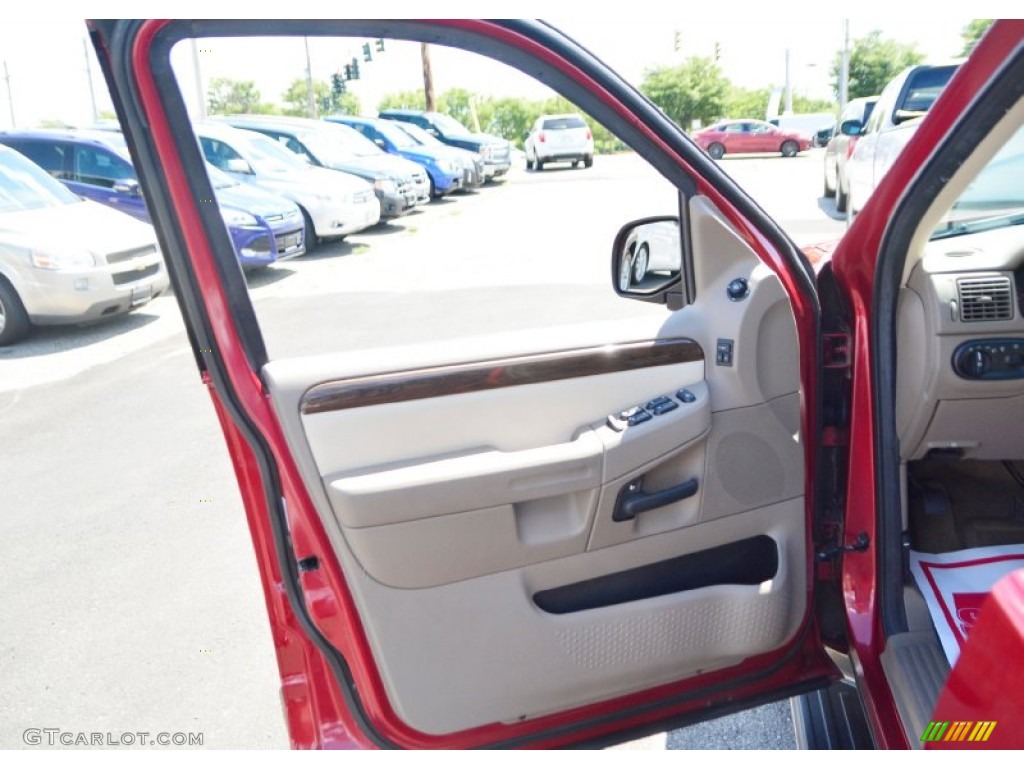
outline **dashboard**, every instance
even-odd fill
[[[922,459],[936,453],[963,458],[997,460],[1024,459],[1024,434],[1020,419],[1024,411],[1024,225],[929,242],[901,292],[897,313],[897,428],[903,461]]]

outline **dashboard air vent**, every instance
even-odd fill
[[[1012,288],[1010,278],[1005,276],[994,276],[990,277],[962,277],[957,279],[957,288],[960,306],[960,320],[965,322],[1009,320],[1013,318]]]

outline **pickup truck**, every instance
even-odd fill
[[[450,116],[435,112],[401,109],[384,110],[379,113],[379,118],[417,125],[445,144],[477,153],[483,158],[485,180],[489,180],[506,174],[511,166],[511,145],[506,139],[488,134],[474,133]]]
[[[850,137],[859,137],[855,149],[845,165],[850,189],[846,210],[849,221],[857,215],[902,150],[916,131],[921,119],[928,111],[958,68],[958,63],[937,65],[922,64],[907,68],[886,85],[865,125],[857,120],[846,120],[839,125],[840,132]]]

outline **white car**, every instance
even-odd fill
[[[594,144],[592,132],[583,118],[577,114],[564,114],[562,115],[543,115],[536,120],[524,143],[527,169],[543,170],[545,164],[552,162],[571,162],[574,168],[582,162],[587,169],[593,165]]]
[[[34,325],[81,323],[117,315],[139,308],[168,289],[169,279],[153,228],[112,208],[82,199],[16,151],[0,145],[0,347],[15,342],[27,334]]]
[[[846,203],[848,218],[852,220],[860,211],[882,179],[916,131],[923,117],[941,93],[958,68],[957,63],[939,65],[917,65],[906,69],[885,86],[865,125],[854,119],[840,123],[839,130],[845,135],[858,138],[856,145],[845,166],[848,185]]]
[[[194,125],[201,149],[207,161],[239,181],[253,184],[293,201],[302,209],[306,229],[304,241],[308,252],[320,238],[339,238],[377,224],[381,215],[380,203],[371,184],[348,173],[311,166],[276,142],[259,133],[233,128],[222,124],[203,123]]]

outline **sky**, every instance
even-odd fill
[[[758,18],[742,13],[743,5],[733,2],[736,20],[711,20],[707,13],[620,17],[603,21],[599,6],[589,5],[587,14],[553,16],[528,7],[506,8],[517,13],[536,11],[598,55],[631,83],[638,85],[646,68],[680,62],[688,55],[712,56],[717,42],[721,52],[719,64],[733,83],[752,88],[783,84],[786,54],[790,50],[791,78],[796,91],[812,97],[829,98],[829,64],[842,43],[842,19],[814,13],[814,6],[806,6],[805,18]],[[85,46],[84,21],[63,12],[58,18],[30,17],[0,25],[0,67],[7,67],[0,70],[0,130],[12,128],[12,105],[16,128],[30,127],[44,120],[59,120],[84,126],[91,122],[90,73],[97,110],[111,110],[111,103],[93,51]],[[204,83],[215,77],[255,80],[264,100],[276,102],[292,80],[304,74],[305,52],[300,38],[254,46],[251,41],[219,40],[203,46],[198,58]],[[545,97],[547,90],[510,68],[438,46],[432,58],[437,92],[456,86],[496,96]],[[947,59],[960,50],[960,30],[969,19],[930,11],[927,25],[918,17],[893,17],[867,4],[862,18],[850,19],[851,39],[877,28],[887,37],[914,44],[929,58]],[[368,64],[361,62],[363,78],[352,86],[366,112],[373,112],[384,93],[422,88],[418,45],[395,43]],[[343,42],[311,39],[310,50],[314,78],[324,79],[359,52],[362,40]],[[197,98],[191,50],[186,47],[173,57],[190,110]],[[87,3],[74,8],[94,17],[140,16],[138,3]],[[174,4],[174,15],[210,15],[221,7],[235,15],[240,6],[187,0]],[[480,3],[438,3],[430,8],[456,17],[458,9],[481,11]],[[312,17],[339,13],[340,4],[304,4]],[[977,9],[997,16],[998,7]],[[681,51],[673,50],[678,31]],[[500,12],[502,4],[496,3],[488,8]]]

